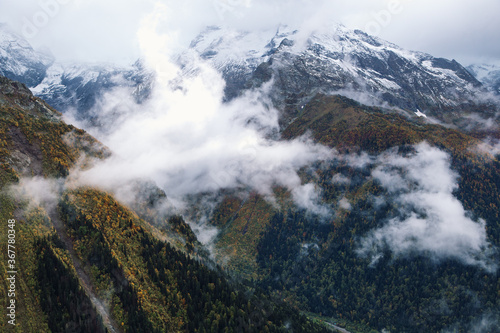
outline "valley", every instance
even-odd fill
[[[334,23],[307,32],[284,24],[268,29],[246,30],[215,26],[204,27],[184,50],[173,52],[151,19],[144,28],[147,33],[143,58],[128,66],[108,64],[62,62],[32,47],[28,41],[5,25],[0,25],[0,219],[18,221],[19,258],[17,331],[33,332],[498,332],[500,319],[500,150],[498,68],[492,65],[469,65],[403,48],[375,36]],[[2,278],[0,298],[6,300],[7,281]],[[7,254],[2,251],[0,265],[6,273]],[[9,332],[8,322],[1,321],[0,330]],[[7,244],[7,234],[2,232],[0,243]]]

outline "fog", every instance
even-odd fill
[[[189,0],[185,1],[161,0],[98,1],[94,0],[24,0],[20,1],[3,1],[1,5],[0,22],[6,22],[36,45],[48,47],[61,61],[99,61],[132,63],[141,53],[136,32],[144,18],[159,4],[165,5],[167,19],[160,28],[178,33],[178,46],[186,47],[195,35],[206,25],[227,26],[246,30],[266,29],[282,24],[292,25],[301,29],[304,33],[326,22],[341,23],[352,29],[360,29],[409,49],[427,52],[435,56],[456,59],[465,64],[482,62],[499,63],[500,45],[494,41],[499,40],[500,22],[496,17],[500,10],[500,3],[495,0],[481,0],[473,2],[462,0],[443,0],[438,2],[429,0],[356,0],[347,2],[338,0],[208,0]]]
[[[472,219],[471,213],[466,211],[460,202],[452,193],[458,188],[458,176],[450,167],[449,156],[444,152],[425,143],[416,146],[416,153],[409,157],[403,157],[391,151],[379,157],[379,165],[373,170],[372,175],[387,191],[389,197],[385,199],[394,201],[399,209],[398,217],[393,218],[380,228],[373,230],[361,239],[358,254],[371,259],[374,265],[381,256],[384,248],[388,248],[396,257],[412,255],[425,255],[436,261],[448,259],[457,260],[465,264],[478,266],[490,271],[495,271],[497,267],[491,256],[493,249],[487,239],[485,221],[481,219]]]
[[[117,193],[125,203],[127,191],[119,190],[137,178],[152,181],[165,191],[170,201],[181,203],[188,195],[217,192],[222,189],[243,189],[256,192],[272,201],[274,186],[281,186],[289,190],[298,206],[320,214],[327,214],[327,209],[320,206],[318,190],[311,184],[303,184],[297,173],[299,169],[316,161],[329,159],[334,155],[331,150],[313,142],[306,136],[290,141],[278,141],[278,113],[267,99],[266,86],[249,92],[229,103],[223,103],[224,81],[218,73],[193,54],[187,57],[194,74],[188,77],[179,78],[180,69],[171,60],[172,44],[176,43],[177,35],[158,33],[158,28],[164,22],[166,7],[159,5],[151,15],[143,20],[138,36],[145,64],[157,73],[152,97],[142,104],[136,104],[127,88],[119,88],[107,93],[97,107],[99,117],[112,121],[109,128],[93,128],[86,124],[80,124],[111,149],[114,155],[103,161],[99,161],[89,170],[72,172],[70,178],[85,184],[96,186]]]

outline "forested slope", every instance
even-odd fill
[[[73,168],[87,168],[94,159],[106,158],[110,153],[98,142],[83,131],[64,123],[57,112],[35,97],[21,84],[2,78],[0,82],[0,161],[0,197],[2,221],[15,220],[16,268],[16,328],[2,320],[0,331],[41,332],[280,332],[292,329],[296,332],[327,332],[326,328],[310,321],[290,306],[259,291],[250,290],[233,282],[215,265],[208,259],[195,255],[195,247],[200,246],[189,227],[179,215],[163,221],[165,229],[155,221],[151,224],[117,201],[110,194],[72,182],[66,178]],[[2,271],[1,290],[2,307],[7,308],[7,253],[2,250],[0,261]],[[7,246],[7,228],[3,228],[0,241],[3,247]],[[183,239],[181,247],[160,239]],[[176,234],[161,236],[167,230]],[[138,210],[141,215],[147,217],[145,210]]]
[[[353,330],[365,331],[386,329],[396,332],[436,332],[447,329],[467,333],[482,319],[485,324],[484,332],[498,332],[500,300],[500,279],[498,273],[500,234],[500,164],[498,158],[479,148],[479,140],[469,134],[426,121],[412,115],[363,106],[344,97],[318,95],[299,112],[298,116],[283,132],[282,139],[290,139],[308,133],[317,141],[336,149],[337,155],[331,160],[302,170],[303,183],[313,181],[320,193],[323,204],[332,211],[328,216],[315,215],[294,205],[290,194],[279,188],[274,189],[278,205],[263,205],[258,195],[245,200],[239,195],[227,197],[215,210],[213,223],[223,228],[216,247],[227,266],[241,276],[252,279],[256,285],[280,297],[300,309],[351,323]],[[441,212],[439,202],[433,208],[424,201],[437,193],[444,207],[451,201],[456,211],[463,211],[469,227],[484,231],[486,245],[480,250],[455,255],[445,251],[455,245],[453,238],[439,238],[441,231],[453,233],[462,226]],[[433,180],[433,174],[439,175],[442,166],[452,180],[446,190],[434,189],[422,175]],[[412,223],[418,223],[425,236],[411,235],[410,231],[418,231]],[[439,246],[426,245],[426,238],[439,241]],[[244,267],[257,267],[250,275]],[[251,222],[251,226],[243,230],[244,222]],[[441,175],[434,181],[439,184]],[[390,177],[391,183],[382,176]]]

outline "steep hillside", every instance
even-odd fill
[[[109,194],[92,188],[82,187],[66,178],[74,167],[89,167],[93,159],[104,159],[110,154],[102,145],[84,132],[62,122],[59,114],[34,95],[22,84],[0,77],[0,133],[1,151],[0,186],[1,220],[13,222],[1,234],[1,245],[15,244],[15,256],[10,252],[2,251],[0,258],[2,273],[0,298],[5,309],[14,299],[16,330],[24,332],[222,332],[284,332],[290,328],[297,332],[328,332],[326,328],[307,319],[291,307],[259,291],[251,291],[230,281],[224,273],[207,259],[196,255],[199,245],[190,228],[179,216],[163,221],[164,229],[156,220],[154,226],[117,201]],[[7,293],[13,284],[6,278],[15,274],[15,296]],[[0,331],[12,331],[11,324],[3,320]],[[161,239],[184,239],[171,243]],[[167,235],[166,230],[180,233]],[[6,273],[15,269],[16,273]]]
[[[36,204],[32,205],[16,196],[10,186],[20,183],[25,176],[37,182],[45,177],[59,177],[67,175],[70,168],[83,153],[99,158],[107,153],[98,143],[83,132],[61,122],[59,113],[34,96],[25,85],[0,77],[0,133],[2,145],[0,152],[1,217],[3,221],[14,220],[14,224],[8,233],[15,235],[14,253],[2,252],[1,264],[4,277],[2,281],[2,304],[6,307],[11,297],[7,297],[7,271],[12,271],[13,266],[17,272],[15,285],[16,317],[17,329],[27,332],[34,331],[42,332],[59,331],[70,329],[81,332],[92,330],[99,332],[106,332],[102,319],[88,295],[80,285],[79,276],[71,260],[71,255],[55,232],[47,210]],[[7,228],[1,234],[1,243],[7,247]],[[3,321],[1,330],[6,331],[11,325]],[[64,138],[74,138],[69,145]],[[41,191],[47,193],[51,190],[47,188]],[[16,260],[8,263],[7,259]]]
[[[500,297],[500,282],[498,271],[500,236],[499,212],[500,204],[500,163],[496,157],[480,149],[478,140],[457,130],[429,123],[413,114],[400,114],[364,106],[344,97],[319,95],[298,111],[299,115],[282,133],[282,139],[290,139],[308,132],[317,141],[336,149],[338,153],[332,161],[302,170],[303,181],[314,181],[321,194],[321,203],[331,211],[328,216],[319,216],[295,207],[288,192],[275,188],[276,203],[268,205],[262,197],[254,195],[242,200],[241,194],[228,197],[219,204],[213,215],[213,223],[222,229],[215,246],[220,263],[239,276],[253,280],[257,286],[266,289],[300,309],[333,318],[332,322],[343,322],[353,331],[367,332],[371,329],[407,332],[470,331],[478,321],[484,320],[486,332],[498,332]],[[478,249],[467,238],[477,232],[484,242]],[[451,175],[445,187],[437,186]],[[462,228],[469,230],[461,236]]]

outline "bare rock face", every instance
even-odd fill
[[[31,159],[27,154],[23,153],[18,150],[13,150],[7,158],[7,163],[19,174],[27,174],[32,161],[31,160]]]
[[[13,145],[9,158],[7,156],[7,161],[10,165],[19,175],[28,176],[41,176],[43,173],[43,169],[42,165],[43,157],[40,147],[35,143],[30,143],[22,132],[16,127],[10,127],[9,132]]]

